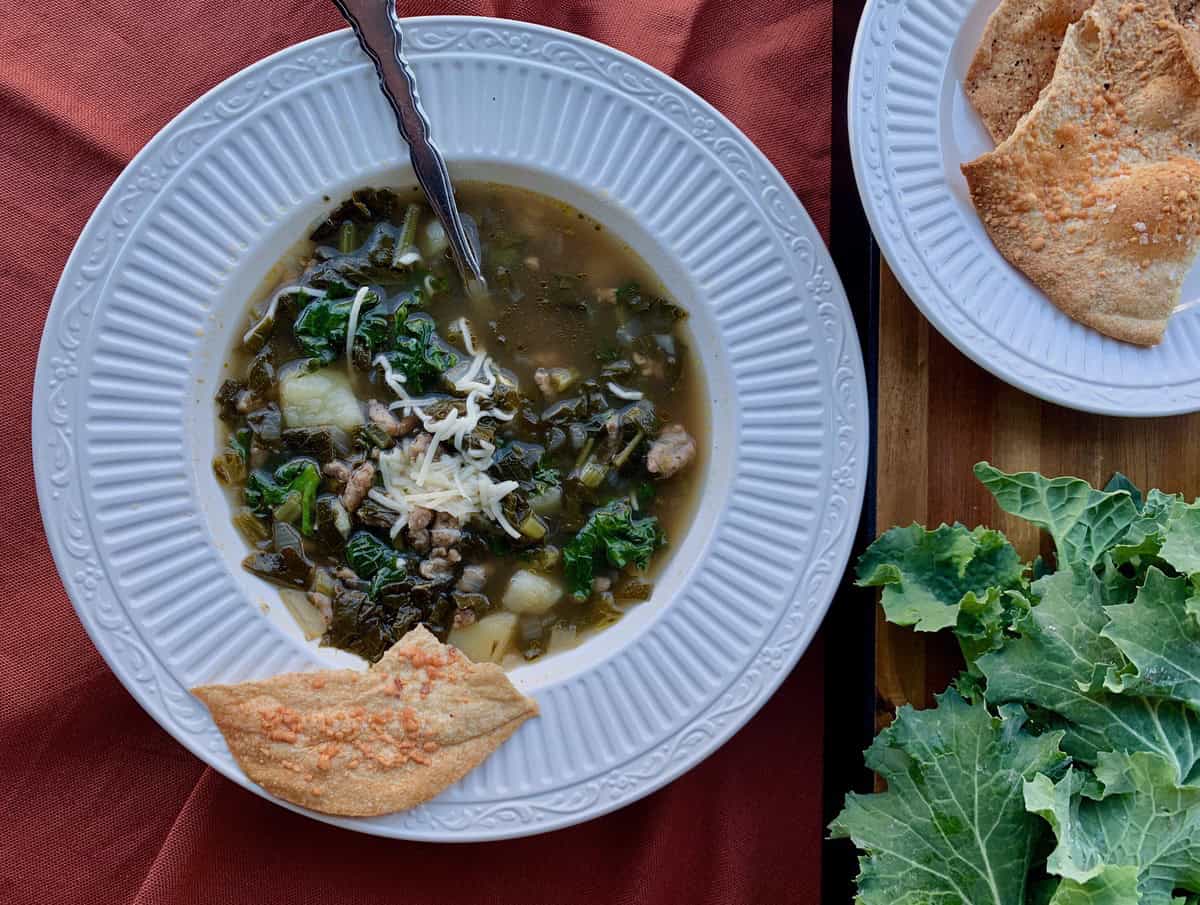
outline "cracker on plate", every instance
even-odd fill
[[[410,808],[436,796],[480,764],[526,720],[537,714],[537,704],[517,691],[498,665],[473,663],[453,647],[443,645],[423,626],[407,633],[366,672],[346,669],[284,674],[260,681],[198,687],[192,690],[206,704],[240,766],[250,779],[280,798],[325,813],[348,816],[372,816]]]
[[[1092,0],[1004,0],[989,19],[966,76],[964,90],[995,142],[999,143],[1012,133],[1021,116],[1031,109],[1043,87],[1050,81],[1064,36],[1069,25],[1077,20],[1091,4]]]
[[[1021,117],[1032,108],[1042,89],[1050,82],[1066,31],[1092,5],[1092,0],[1003,0],[989,19],[966,76],[963,89],[995,142],[1000,143],[1012,133]],[[1178,22],[1195,29],[1195,16],[1200,0],[1173,0],[1172,7]]]
[[[998,251],[1042,289],[1057,306],[1073,318],[1117,339],[1145,345],[1159,343],[1197,249],[1200,232],[1200,44],[1195,33],[1179,25],[1169,0],[1098,0],[1066,34],[1053,77],[1029,113],[997,148],[962,167],[976,208]]]

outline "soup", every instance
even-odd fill
[[[467,294],[448,253],[444,231],[416,191],[362,190],[337,208],[280,269],[281,281],[255,302],[216,399],[223,434],[213,470],[234,496],[234,522],[252,547],[244,567],[276,585],[308,636],[373,661],[418,623],[472,657],[512,665],[576,644],[583,633],[612,624],[630,606],[647,599],[670,538],[684,532],[697,495],[706,417],[702,380],[686,342],[686,316],[632,251],[580,213],[541,195],[482,183],[458,189],[459,205],[479,233],[488,293]]]

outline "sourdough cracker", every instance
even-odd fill
[[[346,816],[372,816],[410,808],[432,798],[474,769],[538,710],[535,702],[516,691],[499,665],[473,663],[453,647],[441,644],[426,628],[412,629],[366,672],[346,669],[284,674],[260,681],[198,687],[192,691],[206,704],[240,766],[250,779],[280,798],[325,813]]]
[[[1169,0],[1099,0],[1067,31],[1052,80],[1013,133],[994,150],[963,166],[974,205],[999,252],[1038,285],[1059,308],[1075,319],[1117,339],[1148,346],[1159,342],[1197,250],[1200,224],[1200,54],[1196,34],[1179,25]]]

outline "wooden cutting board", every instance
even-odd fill
[[[1035,528],[1002,512],[972,474],[973,465],[984,458],[1005,471],[1039,471],[1048,476],[1075,475],[1101,487],[1115,471],[1123,471],[1143,490],[1153,487],[1184,493],[1189,499],[1200,495],[1200,415],[1152,419],[1120,418],[1080,413],[1043,402],[1003,383],[967,359],[937,333],[911,303],[884,263],[881,274],[879,308],[877,463],[877,526],[880,532],[893,525],[917,522],[930,526],[953,521],[1002,529],[1025,557],[1050,548]],[[877,729],[889,722],[895,708],[904,703],[927,707],[961,668],[953,638],[918,633],[886,624],[879,612],[876,637]]]

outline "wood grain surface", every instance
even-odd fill
[[[1037,470],[1048,476],[1075,475],[1101,486],[1116,470],[1126,473],[1138,486],[1182,492],[1191,499],[1200,493],[1200,415],[1154,419],[1120,418],[1085,414],[1045,403],[1002,382],[971,362],[933,329],[905,295],[885,264],[881,272],[879,322],[877,525],[880,532],[895,524],[955,522],[1001,528],[1026,558],[1050,548],[1037,529],[1002,512],[972,474],[973,464],[984,459],[1007,471]],[[876,668],[878,692],[877,724],[883,727],[901,703],[928,706],[961,668],[954,639],[887,625],[878,613]]]

